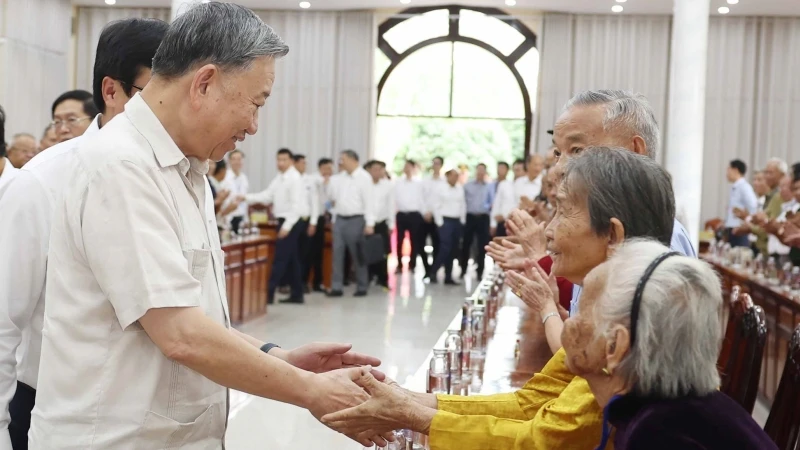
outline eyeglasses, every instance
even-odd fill
[[[72,117],[64,120],[58,119],[51,122],[50,126],[57,129],[63,127],[61,126],[73,127],[82,122],[86,120],[91,120],[93,117]]]

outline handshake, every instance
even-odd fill
[[[375,445],[383,447],[393,440],[393,431],[399,429],[409,429],[427,434],[435,411],[435,397],[425,398],[426,394],[416,394],[404,390],[395,382],[387,378],[383,373],[372,368],[381,364],[379,359],[350,351],[350,344],[330,344],[318,343],[304,346],[288,352],[276,348],[269,353],[284,360],[297,367],[317,374],[305,406],[313,416],[329,427],[368,447]]]

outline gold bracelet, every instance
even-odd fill
[[[557,312],[549,312],[542,320],[542,324],[544,325],[548,319],[555,316],[559,316],[559,313]]]

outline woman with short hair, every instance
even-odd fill
[[[608,261],[593,269],[584,280],[584,290],[579,313],[566,321],[562,338],[566,355],[566,366],[571,372],[587,381],[598,403],[604,407],[605,426],[600,449],[606,448],[612,426],[617,431],[613,441],[615,450],[647,450],[670,449],[707,450],[740,449],[769,450],[777,447],[745,410],[731,398],[717,390],[720,380],[716,363],[722,340],[720,312],[723,297],[718,277],[709,265],[697,259],[682,256],[655,241],[634,239],[623,244]]]

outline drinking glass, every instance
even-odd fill
[[[482,309],[476,308],[472,314],[472,336],[471,359],[480,359],[485,357],[486,345],[486,337],[484,312]]]
[[[433,356],[430,362],[428,389],[429,393],[438,394],[449,394],[449,382],[450,370],[448,358],[448,354],[446,349],[433,349]]]
[[[463,364],[462,339],[461,332],[458,330],[448,330],[448,335],[445,342],[445,348],[447,349],[451,378],[457,380],[461,378],[462,364]]]

